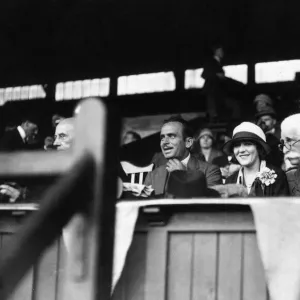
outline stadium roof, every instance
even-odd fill
[[[270,0],[238,0],[224,1],[205,0],[197,1],[187,0],[183,1],[165,0],[47,0],[40,1],[34,0],[7,0],[0,3],[1,16],[0,37],[1,41],[0,54],[1,73],[0,78],[1,85],[20,83],[25,84],[95,77],[116,76],[170,70],[181,70],[200,67],[203,63],[208,46],[218,41],[225,45],[227,63],[251,63],[265,61],[300,58],[300,44],[298,40],[300,35],[298,3],[294,1]]]

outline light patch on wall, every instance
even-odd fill
[[[203,68],[199,68],[199,69],[192,70],[190,69],[185,71],[185,84],[184,82],[185,89],[203,88],[205,81],[201,76],[203,71]]]
[[[56,90],[55,97],[56,101],[79,99],[87,97],[105,97],[109,95],[110,82],[110,78],[104,78],[100,79],[93,79],[74,81],[62,82],[56,84]]]
[[[118,88],[117,95],[125,95],[138,94],[149,93],[170,91],[174,91],[176,87],[176,82],[175,77],[173,72],[162,72],[158,73],[154,73],[135,75],[126,76],[122,76],[118,78]]]
[[[13,87],[1,88],[0,91],[0,106],[4,105],[6,102],[17,101],[28,100],[44,98],[46,97],[46,94],[44,89],[42,85],[33,85],[31,86],[25,86]]]
[[[225,76],[229,78],[233,79],[242,83],[247,84],[248,80],[248,67],[246,64],[242,64],[240,65],[232,65],[224,66]]]
[[[255,64],[255,83],[265,83],[280,82],[293,81],[295,78],[296,72],[300,72],[300,60],[289,60],[285,61],[267,62],[259,63]]]
[[[205,81],[201,76],[203,72],[203,68],[198,68],[200,69],[189,69],[185,71],[185,89],[199,89],[204,87]],[[247,75],[248,69],[248,68],[246,64],[243,64],[239,65],[232,65],[224,66],[223,69],[224,67],[225,76],[227,77],[243,83],[247,85],[248,73]]]

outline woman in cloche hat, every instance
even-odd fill
[[[223,151],[229,155],[233,155],[241,166],[240,170],[236,172],[227,178],[225,183],[235,183],[244,185],[247,189],[249,196],[265,197],[276,196],[284,196],[289,195],[288,183],[285,173],[280,169],[268,164],[265,159],[270,150],[269,146],[266,142],[266,137],[261,128],[254,124],[249,122],[244,122],[234,128],[232,139],[223,145]]]

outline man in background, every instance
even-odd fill
[[[74,135],[75,131],[74,132],[75,124],[75,119],[73,118],[67,118],[62,120],[57,124],[55,132],[54,141],[53,146],[58,150],[68,150],[72,145],[74,139]]]
[[[30,149],[30,145],[37,143],[38,127],[37,123],[32,117],[27,117],[22,120],[20,125],[13,129],[5,132],[0,142],[0,151],[11,151],[26,150]]]
[[[141,140],[141,137],[137,132],[133,131],[127,131],[124,136],[122,140],[122,145],[131,143],[135,141]]]
[[[284,160],[290,165],[289,169],[286,173],[289,185],[291,196],[300,196],[300,170],[299,166],[300,162],[300,114],[295,114],[290,116],[283,120],[281,124],[281,149],[284,154]]]
[[[225,73],[222,66],[222,61],[224,57],[224,51],[222,45],[217,45],[212,47],[213,54],[212,58],[207,60],[206,65],[205,63],[203,72],[201,76],[205,81],[204,87],[204,91],[206,95],[206,99],[207,111],[211,122],[219,117],[219,111],[222,101],[225,97],[224,88]]]
[[[271,151],[267,158],[270,163],[278,167],[281,167],[283,160],[283,154],[279,151],[278,147],[279,141],[280,143],[281,132],[279,123],[277,121],[276,113],[272,106],[265,106],[259,111],[255,114],[256,120],[256,124],[261,127],[264,132],[266,136],[266,142],[271,147]]]

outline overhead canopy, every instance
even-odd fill
[[[46,0],[42,1],[32,0],[7,0],[0,3],[1,18],[0,23],[0,61],[1,65],[0,80],[1,85],[33,83],[84,78],[88,77],[115,76],[175,69],[196,68],[202,65],[208,46],[217,41],[225,45],[228,63],[254,62],[281,59],[289,59],[299,57],[300,47],[298,40],[300,33],[298,3],[287,3],[281,0],[236,0],[226,1],[218,0],[184,1],[164,0],[76,0]]]

